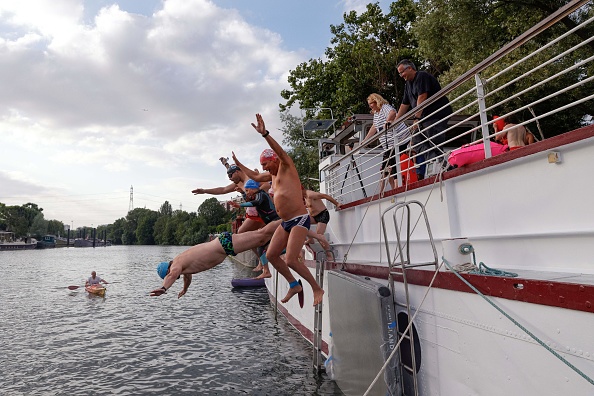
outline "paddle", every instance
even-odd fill
[[[71,285],[66,287],[70,290],[75,290],[81,287],[85,287],[83,286],[75,285]],[[108,282],[111,283],[120,283],[116,281],[114,282]]]

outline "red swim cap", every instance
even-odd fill
[[[263,161],[274,160],[278,159],[278,157],[276,153],[271,149],[266,149],[261,153],[260,158],[260,163],[264,162]]]
[[[495,121],[494,125],[497,125],[499,131],[502,131],[506,124],[504,119],[494,114],[493,119],[498,121]]]

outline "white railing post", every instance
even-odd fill
[[[488,119],[486,111],[486,106],[484,94],[484,89],[483,82],[479,73],[475,74],[475,78],[477,94],[477,100],[479,108],[479,113],[481,125],[482,134],[482,138],[484,146],[485,159],[492,157],[489,136],[490,135],[488,125],[487,126]]]

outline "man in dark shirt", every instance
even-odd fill
[[[417,133],[419,125],[415,125],[416,133],[413,137],[413,145],[418,145],[414,148],[417,153],[421,153],[426,150],[430,150],[423,154],[419,155],[416,160],[419,163],[435,158],[443,152],[437,146],[445,141],[445,134],[439,134],[447,128],[447,117],[452,114],[452,109],[447,98],[444,96],[423,110],[415,114],[415,119],[414,124],[420,124],[422,130],[422,134]],[[408,112],[411,107],[415,108],[433,95],[440,91],[441,87],[437,79],[429,73],[421,71],[417,71],[414,63],[406,59],[400,62],[397,67],[399,75],[405,80],[405,90],[402,102],[396,116],[396,120]],[[425,173],[425,164],[418,167],[419,180],[423,178]]]

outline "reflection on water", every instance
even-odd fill
[[[0,388],[3,394],[80,394],[159,395],[188,394],[328,395],[341,394],[334,382],[313,376],[311,365],[312,349],[280,315],[278,325],[274,320],[274,313],[264,288],[238,291],[231,288],[230,279],[251,276],[250,270],[227,261],[210,271],[195,276],[187,294],[179,300],[176,295],[182,286],[181,278],[165,296],[149,297],[147,293],[161,284],[155,270],[156,264],[181,252],[183,247],[114,247],[68,248],[42,250],[0,252],[1,319],[0,324]],[[72,291],[67,286],[82,285],[93,269],[109,283],[105,298],[88,295],[82,287]]]

